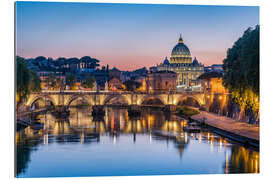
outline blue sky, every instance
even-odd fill
[[[25,57],[34,57],[42,55],[48,57],[81,57],[87,55],[101,60],[102,65],[108,64],[122,69],[136,69],[144,66],[148,67],[154,65],[163,61],[166,56],[170,57],[171,50],[177,42],[181,32],[185,43],[189,47],[192,57],[196,56],[199,61],[206,65],[217,63],[221,63],[226,56],[226,52],[248,27],[253,27],[259,23],[259,7],[245,6],[228,6],[174,5],[116,4],[72,3],[31,2],[16,2],[16,54]]]

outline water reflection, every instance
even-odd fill
[[[174,157],[172,160],[162,163],[167,163],[167,167],[174,169],[172,174],[199,173],[259,173],[259,153],[254,151],[230,142],[206,130],[199,133],[188,133],[183,131],[183,127],[189,122],[174,115],[165,114],[161,111],[148,108],[143,110],[141,117],[129,117],[127,109],[121,108],[105,107],[105,117],[97,117],[93,118],[91,115],[91,108],[86,107],[84,108],[70,108],[70,116],[66,119],[57,119],[49,112],[38,117],[44,125],[42,129],[38,130],[28,127],[16,134],[17,154],[17,176],[33,177],[30,172],[35,170],[28,167],[31,162],[31,156],[34,151],[40,151],[45,148],[41,145],[60,144],[66,144],[70,147],[77,147],[77,144],[85,145],[92,144],[95,146],[105,147],[104,143],[118,145],[122,150],[129,142],[119,141],[123,137],[131,137],[130,140],[135,146],[134,154],[136,151],[136,147],[145,148],[150,151],[157,152],[163,159]],[[165,171],[163,172],[158,169],[163,168],[163,164],[155,164],[153,168],[156,172],[152,170],[151,174],[169,174]],[[104,175],[103,173],[98,174],[98,170],[96,173],[86,172],[81,172],[80,176],[84,173],[89,176],[94,175]],[[217,158],[221,161],[220,165],[221,169],[217,168],[215,162],[212,158]],[[138,171],[130,172],[128,175],[143,174],[147,171]],[[203,161],[206,160],[210,163],[198,165],[199,160]],[[42,160],[37,157],[34,163],[41,163]],[[117,172],[108,172],[109,175],[117,175]],[[169,149],[171,144],[177,153]],[[146,168],[143,164],[138,164],[141,169]],[[144,147],[138,144],[145,140]],[[105,141],[105,137],[109,137],[109,142]],[[176,161],[178,155],[181,161]],[[65,173],[58,176],[68,176]],[[46,151],[51,150],[48,145]],[[155,158],[148,161],[155,162]],[[58,151],[59,147],[52,149]],[[106,161],[102,157],[100,161]],[[138,159],[142,159],[142,157],[135,157]],[[57,176],[52,174],[46,176]],[[214,153],[213,157],[209,155]],[[141,140],[137,143],[138,138]],[[91,156],[90,150],[88,154]],[[170,173],[170,169],[166,170]],[[110,149],[107,150],[110,154]],[[185,168],[185,171],[180,171]]]
[[[243,147],[232,147],[231,150],[231,155],[229,159],[228,168],[228,172],[231,173],[243,173],[250,172],[259,173],[259,156],[258,152],[255,152],[250,150]]]
[[[27,137],[25,133],[19,132],[16,135],[16,143],[17,147],[16,152],[17,150],[17,155],[16,162],[17,160],[16,167],[16,173],[17,175],[23,173],[25,173],[28,164],[30,160],[32,150],[33,151],[35,151],[35,147],[42,141],[35,141],[33,135],[30,135],[29,132]],[[26,131],[29,131],[29,128],[27,128]]]

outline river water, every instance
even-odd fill
[[[111,176],[134,175],[161,175],[184,174],[207,174],[240,173],[259,173],[259,152],[240,145],[213,133],[206,129],[199,133],[187,133],[183,131],[183,126],[187,124],[187,121],[174,115],[165,115],[161,110],[150,108],[144,108],[141,116],[136,118],[128,116],[127,109],[123,108],[110,107],[106,107],[106,115],[102,118],[92,118],[90,108],[86,107],[82,108],[70,108],[70,116],[66,119],[57,119],[49,112],[39,115],[40,120],[45,126],[41,129],[35,129],[28,127],[16,133],[17,157],[16,177],[58,177],[91,176]]]

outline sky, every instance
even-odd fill
[[[169,60],[173,47],[177,44],[181,32],[185,44],[187,45],[191,53],[192,58],[196,57],[198,61],[202,63],[206,66],[213,64],[221,64],[226,55],[227,49],[231,47],[236,40],[243,35],[244,31],[249,27],[255,27],[259,22],[259,6],[210,6],[194,5],[122,4],[83,3],[45,2],[16,2],[16,17],[15,21],[16,25],[16,55],[28,58],[33,58],[39,56],[51,57],[55,59],[59,57],[76,57],[89,56],[100,60],[101,65],[109,64],[110,68],[116,67],[121,70],[132,70],[140,68],[153,66],[162,62],[167,55]]]

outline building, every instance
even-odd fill
[[[207,73],[212,71],[212,67],[210,66],[205,66],[204,68],[204,72]]]
[[[150,91],[175,91],[176,89],[176,85],[177,75],[175,72],[169,71],[159,71],[157,72],[148,74],[147,83],[147,89]]]
[[[119,90],[123,90],[123,85],[119,79],[115,77],[113,78],[109,81],[109,90],[115,91]]]
[[[219,72],[213,72],[215,71],[211,72],[210,72],[202,74],[198,79],[199,79],[201,85],[203,90],[208,93],[219,93],[221,94],[228,93],[228,89],[225,88],[222,83],[223,81],[223,74]]]
[[[156,66],[153,66],[149,68],[149,70],[152,74],[152,72],[157,72],[158,71]]]
[[[98,69],[94,72],[91,74],[89,75],[92,75],[95,79],[97,83],[99,91],[100,90],[104,90],[105,88],[105,84],[109,79],[109,71],[106,69],[104,68],[100,69],[102,70]]]
[[[123,83],[124,82],[128,80],[133,80],[139,82],[143,81],[141,80],[148,76],[148,69],[147,71],[146,67],[142,67],[144,68],[137,69],[133,71],[121,71],[120,79]]]
[[[214,64],[210,67],[212,67],[212,71],[223,73],[223,65],[221,64]]]
[[[163,63],[162,63],[158,65],[157,66],[158,71],[171,71],[176,73],[177,75],[177,88],[180,89],[189,87],[198,86],[197,82],[197,78],[202,74],[204,73],[204,65],[198,62],[198,61],[195,56],[193,62],[192,59],[191,54],[189,49],[183,42],[183,40],[181,36],[181,34],[179,39],[178,44],[176,44],[172,50],[171,54],[170,61],[166,57]]]
[[[223,73],[223,65],[221,64],[212,64],[214,65],[204,67],[205,72],[218,72]]]
[[[111,78],[115,78],[120,79],[121,73],[121,71],[114,67],[114,69],[113,67],[110,71],[109,69],[109,77]]]
[[[145,80],[146,76],[136,76],[135,78],[134,76],[134,81],[140,83],[141,83]]]
[[[124,81],[130,80],[130,72],[126,71],[121,71],[120,78],[121,82],[126,82]]]

